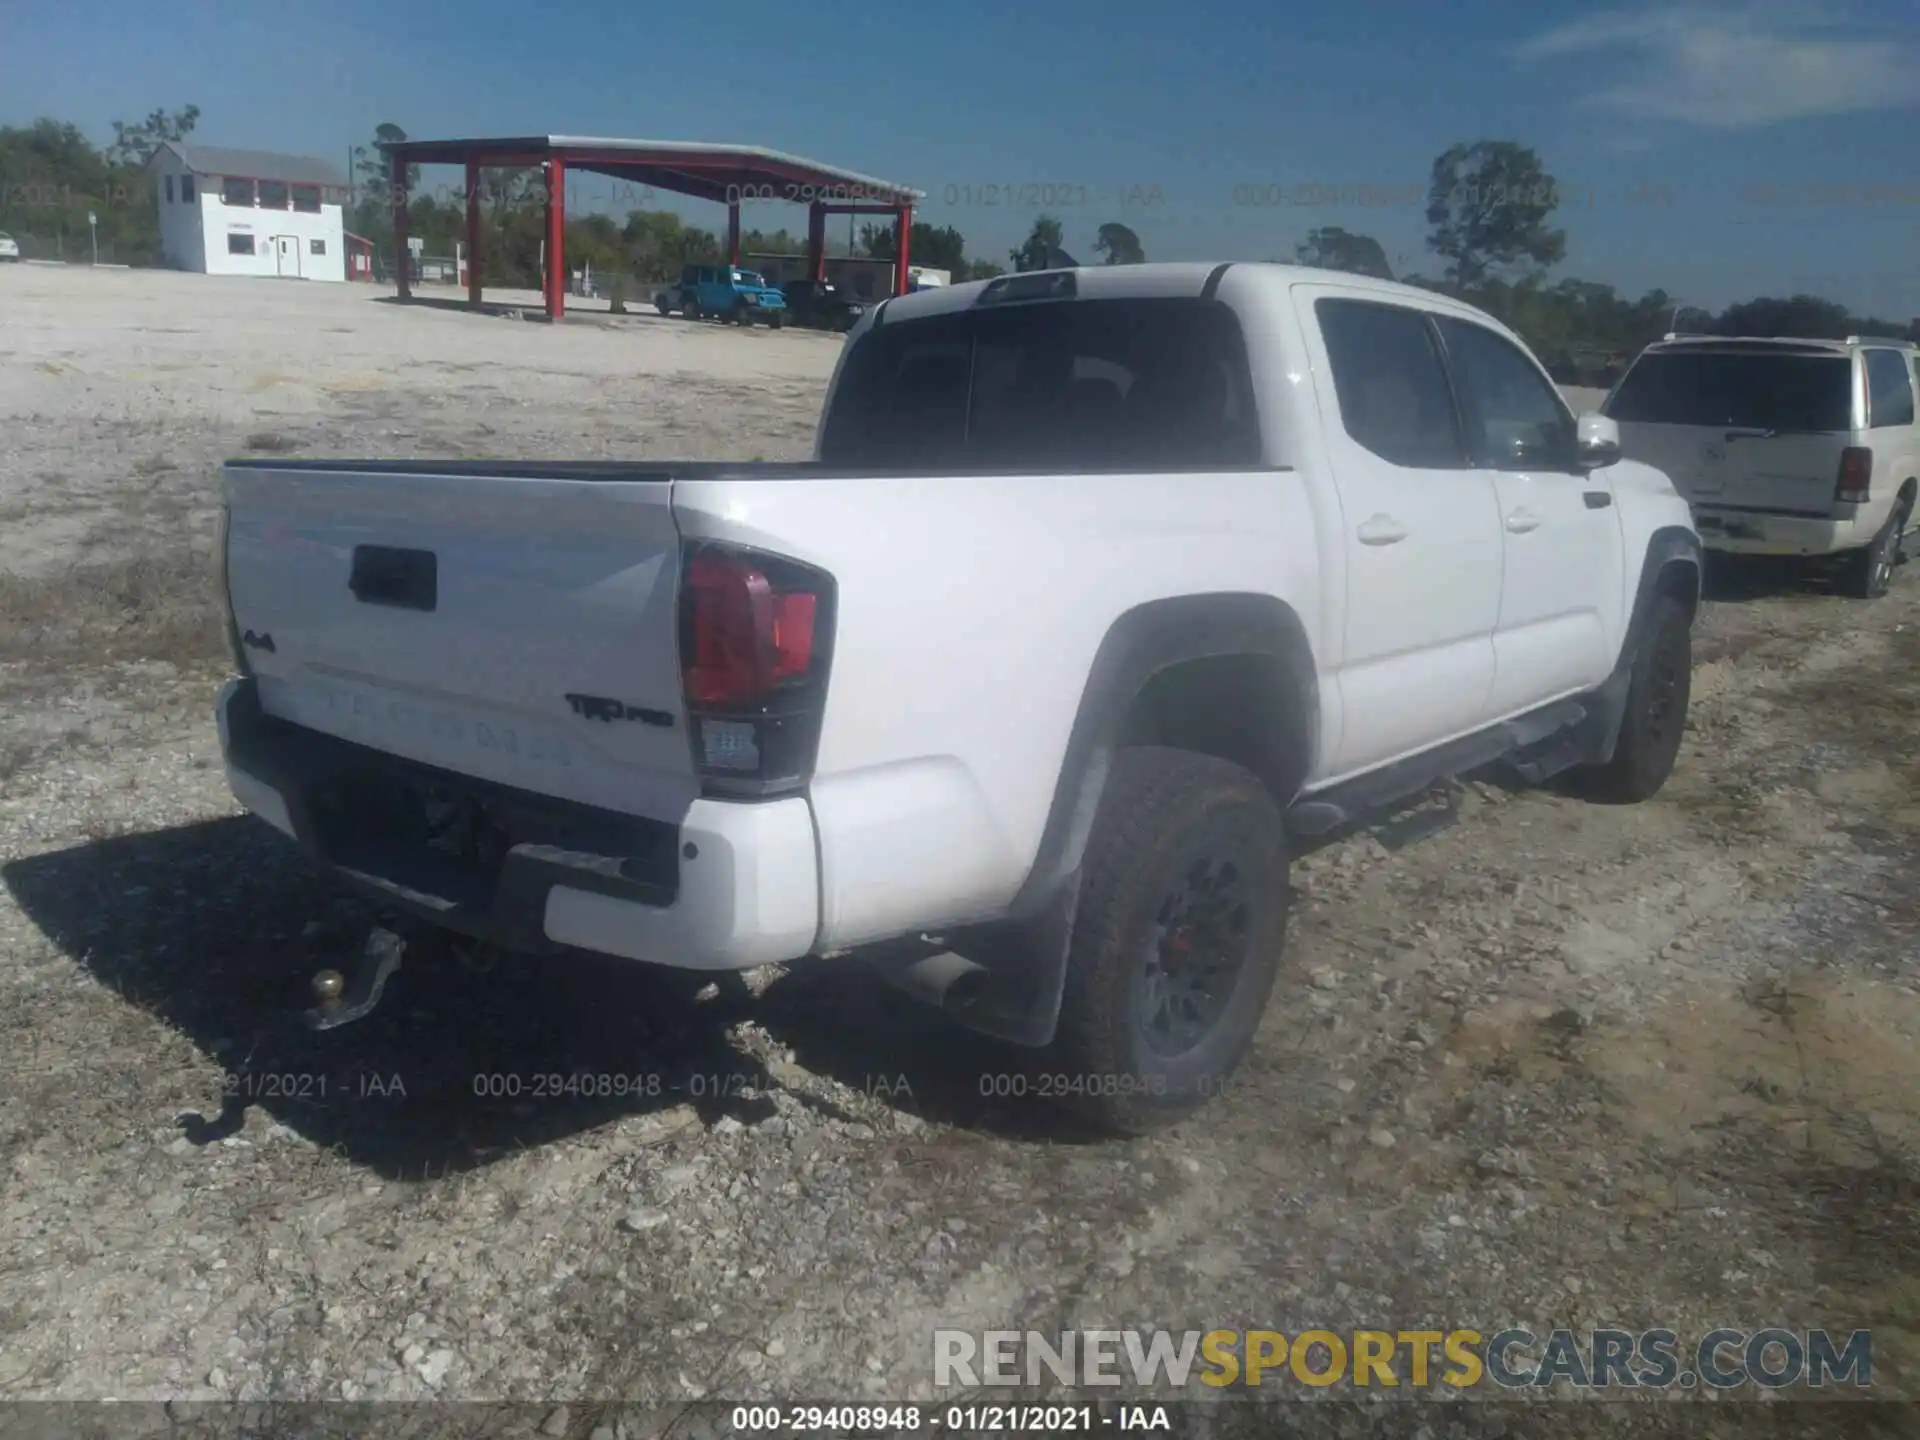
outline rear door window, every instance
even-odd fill
[[[1864,351],[1869,395],[1869,425],[1876,429],[1913,425],[1915,418],[1915,401],[1907,361],[1901,352],[1882,349]]]
[[[1430,321],[1422,311],[1374,302],[1329,298],[1315,301],[1314,310],[1327,351],[1344,430],[1356,443],[1395,466],[1414,469],[1461,468],[1468,462],[1449,384]]]
[[[1852,412],[1852,366],[1846,354],[1767,353],[1731,350],[1705,350],[1697,352],[1667,351],[1644,353],[1633,365],[1605,406],[1605,413],[1618,422],[1819,433],[1850,430]]]
[[[922,469],[1011,469],[1074,466],[1106,469],[1251,468],[1261,464],[1261,444],[1243,338],[1231,310],[1209,299],[1155,299],[1040,302],[974,309],[874,327],[849,353],[822,432],[821,459],[831,465]]]

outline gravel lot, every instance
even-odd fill
[[[603,1401],[664,1408],[695,1398],[930,1398],[931,1330],[959,1329],[1670,1326],[1874,1327],[1875,1393],[1913,1397],[1920,1310],[1920,989],[1914,981],[1920,589],[1863,606],[1773,571],[1721,575],[1698,637],[1694,722],[1674,781],[1650,805],[1619,809],[1471,783],[1457,826],[1401,851],[1362,836],[1299,862],[1292,967],[1231,1096],[1173,1132],[1136,1144],[1085,1140],[1031,1102],[982,1098],[981,1075],[1030,1067],[835,968],[797,966],[712,995],[616,964],[537,969],[504,957],[407,978],[403,1002],[328,1038],[289,1030],[284,1010],[366,917],[226,795],[210,713],[220,651],[205,584],[216,461],[235,452],[403,456],[802,456],[838,339],[599,316],[560,328],[379,302],[364,289],[13,266],[0,289],[0,1361],[0,1399],[474,1399],[575,1404],[565,1424],[586,1435]],[[653,1096],[533,1098],[536,1075],[660,1076]],[[524,1077],[521,1095],[476,1096],[475,1074]]]

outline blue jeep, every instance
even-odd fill
[[[661,292],[656,298],[656,307],[663,316],[677,308],[689,319],[711,318],[746,325],[762,322],[778,330],[786,323],[787,305],[784,295],[755,271],[727,265],[686,266],[676,290]]]

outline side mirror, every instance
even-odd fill
[[[1577,450],[1580,463],[1590,469],[1604,468],[1620,461],[1622,457],[1619,426],[1612,418],[1595,412],[1588,412],[1579,417],[1577,423]]]

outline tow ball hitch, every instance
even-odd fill
[[[399,969],[407,942],[395,932],[377,927],[370,932],[361,955],[350,976],[333,967],[316,972],[310,983],[315,1004],[304,1012],[304,1022],[310,1030],[325,1031],[359,1020],[376,1008],[391,977]]]

